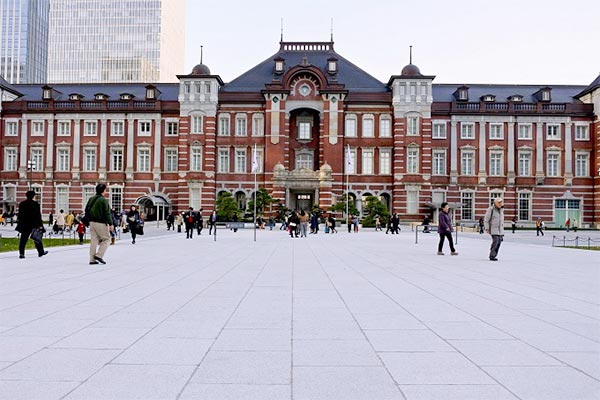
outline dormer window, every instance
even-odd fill
[[[81,100],[82,96],[80,94],[74,93],[69,95],[69,99],[72,101],[76,101]]]
[[[516,102],[522,102],[523,100],[523,96],[519,95],[514,95],[510,97],[509,96],[509,101]]]
[[[534,94],[534,97],[539,101],[546,102],[550,102],[551,100],[551,90],[553,90],[549,87],[544,87]]]
[[[108,99],[106,98],[108,97],[104,94],[100,93],[96,94],[95,95],[95,100],[100,101]]]
[[[156,90],[154,86],[147,86],[146,89],[146,100],[156,100]]]
[[[455,99],[459,101],[468,101],[469,98],[468,91],[469,88],[466,86],[462,86],[458,88],[454,94]]]
[[[48,86],[44,86],[43,88],[42,97],[43,100],[51,100],[52,98],[52,88]]]
[[[284,59],[280,58],[276,58],[275,61],[275,73],[280,74],[284,72]]]
[[[495,100],[495,96],[493,95],[485,95],[481,97],[484,102],[494,102]]]
[[[132,95],[127,93],[124,93],[120,95],[120,99],[125,101],[130,100],[132,99]]]
[[[327,68],[327,70],[329,74],[333,74],[337,73],[337,59],[333,58],[329,58],[331,59],[328,59]]]
[[[548,90],[543,90],[541,94],[542,95],[541,98],[542,101],[550,101],[550,91]]]

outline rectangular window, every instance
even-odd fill
[[[490,131],[489,136],[491,140],[496,140],[503,139],[504,137],[504,128],[503,124],[491,124],[489,125]]]
[[[547,125],[547,140],[560,140],[560,125]]]
[[[300,122],[298,125],[298,140],[310,140],[312,135],[311,134],[311,124],[308,122]]]
[[[373,117],[370,116],[368,117],[363,118],[362,135],[364,137],[374,137],[374,122]]]
[[[111,124],[111,136],[124,136],[124,122],[122,121],[112,121]]]
[[[446,175],[446,152],[442,150],[437,150],[436,152],[434,149],[433,154],[433,175],[439,176],[443,176]]]
[[[96,149],[94,148],[88,148],[84,149],[83,171],[88,172],[97,170],[96,169]]]
[[[344,153],[345,163],[346,167],[345,168],[346,173],[351,174],[355,174],[357,170],[357,166],[356,164],[357,160],[356,153],[356,149],[354,148],[350,148],[349,153],[349,154],[347,149]],[[350,161],[349,159],[348,161],[348,154],[350,157]]]
[[[30,159],[33,163],[33,170],[36,171],[41,171],[44,169],[43,162],[43,149],[41,148],[31,148],[31,152]]]
[[[419,192],[416,190],[409,190],[406,192],[407,198],[407,214],[417,214],[418,212],[418,197]]]
[[[111,187],[110,190],[110,197],[109,195],[111,209],[112,208],[113,208],[117,211],[119,211],[123,210],[123,191],[122,187]]]
[[[255,114],[253,117],[252,122],[253,120],[252,129],[252,135],[255,136],[264,136],[264,118],[262,114]]]
[[[178,122],[166,122],[166,135],[169,136],[177,136],[178,134]]]
[[[354,116],[350,116],[346,118],[345,123],[345,136],[348,137],[356,137],[357,135],[356,117]]]
[[[56,190],[56,211],[64,210],[66,214],[70,211],[69,205],[69,188],[67,187],[57,187]]]
[[[191,133],[196,134],[202,134],[203,132],[203,116],[197,115],[195,115],[191,117],[191,124],[192,126]]]
[[[151,122],[149,121],[139,121],[138,124],[138,136],[151,136]]]
[[[7,171],[17,171],[17,149],[15,148],[7,148],[5,151],[5,157],[4,170]]]
[[[202,147],[196,146],[192,147],[191,148],[191,153],[190,170],[193,171],[202,171]]]
[[[36,194],[35,199],[39,204],[41,209],[43,208],[43,201],[42,190],[42,186],[38,185],[34,185],[33,184],[32,189]]]
[[[308,169],[312,170],[313,168],[313,155],[311,154],[298,154],[296,157],[296,169]]]
[[[230,136],[230,119],[229,115],[221,115],[219,118],[219,136]]]
[[[503,196],[503,193],[499,191],[493,191],[495,192],[490,192],[490,200],[489,204],[491,205],[494,203],[494,199],[501,197],[500,198],[504,197]]]
[[[369,175],[374,173],[374,150],[372,149],[363,149],[362,152],[362,174]]]
[[[70,151],[71,150],[62,148],[64,149],[59,148],[57,151],[57,171],[60,172],[68,172],[70,169]]]
[[[31,125],[32,126],[32,130],[31,135],[34,136],[43,136],[44,134],[44,121],[33,121]]]
[[[474,139],[475,137],[475,133],[474,124],[472,123],[461,123],[461,139]]]
[[[589,140],[589,133],[588,126],[584,125],[576,125],[575,128],[575,140]]]
[[[165,172],[177,172],[178,168],[178,157],[177,150],[175,149],[166,149],[165,152]]]
[[[81,209],[84,210],[90,198],[92,198],[95,194],[95,188],[92,186],[86,186],[84,187],[83,188],[82,201],[82,205]]]
[[[518,219],[521,221],[531,221],[531,193],[518,193]]]
[[[490,176],[499,176],[503,175],[503,167],[502,163],[503,153],[499,152],[492,152],[489,154],[490,160],[489,170],[490,172]]]
[[[18,122],[9,122],[7,121],[5,125],[5,136],[18,136]]]
[[[124,161],[123,149],[119,148],[114,148],[112,149],[111,150],[111,159],[110,170],[113,172],[119,172],[123,171],[123,159]]]
[[[461,201],[462,205],[461,210],[461,219],[464,220],[470,220],[470,221],[474,220],[474,192],[461,192]]]
[[[518,139],[523,140],[528,140],[532,139],[532,125],[530,124],[518,124]]]
[[[474,153],[469,151],[464,151],[461,155],[461,174],[464,175],[474,175]]]
[[[447,137],[446,126],[447,126],[445,122],[434,122],[433,125],[432,139],[446,139]]]
[[[531,176],[531,152],[520,152],[518,156],[519,157],[518,164],[518,170],[519,176]]]
[[[381,137],[391,137],[391,119],[387,118],[383,118],[380,120],[379,135]]]
[[[380,149],[379,154],[379,174],[382,175],[390,175],[391,173],[391,150],[389,149]]]
[[[589,169],[589,154],[585,153],[578,153],[576,154],[575,165],[575,176],[578,177],[588,177],[590,176]]]
[[[559,166],[559,156],[561,156],[557,153],[548,153],[547,156],[547,176],[554,177],[560,176]]]
[[[206,94],[210,94],[211,92],[211,84],[210,82],[206,82],[205,85],[205,92]]]
[[[245,173],[247,169],[246,150],[244,149],[236,149],[235,152],[236,156],[235,161],[235,172],[238,173]]]
[[[60,136],[70,136],[71,134],[71,125],[70,121],[60,121],[58,122],[58,126],[57,135]]]
[[[139,148],[137,154],[138,152],[138,164],[137,162],[138,169],[137,167],[138,172],[150,172],[150,149],[146,148]]]
[[[407,120],[407,135],[415,136],[419,134],[419,121],[418,117],[408,117]]]
[[[223,173],[228,173],[229,171],[229,149],[219,149],[218,154],[218,172]]]
[[[84,124],[84,136],[97,136],[97,121],[85,121]]]
[[[419,161],[418,159],[419,151],[417,148],[409,148],[407,151],[407,171],[405,171],[409,174],[414,174],[418,173],[418,169]]]
[[[256,148],[256,156],[257,168],[256,172],[258,173],[262,173],[264,169],[264,150],[261,148]]]
[[[247,120],[246,115],[237,115],[236,118],[236,126],[235,135],[238,136],[247,136]]]

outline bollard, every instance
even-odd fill
[[[415,227],[415,244],[418,244],[418,227]]]
[[[567,237],[563,236],[563,247],[567,246],[566,245],[566,238]]]

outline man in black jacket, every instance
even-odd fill
[[[16,229],[21,235],[19,243],[19,258],[25,258],[25,250],[26,244],[31,234],[34,229],[43,229],[43,225],[39,203],[34,200],[35,192],[30,190],[26,192],[26,197],[27,199],[19,204],[18,215],[18,221]],[[35,245],[38,252],[38,256],[41,257],[49,253],[44,251],[43,244],[41,240],[38,241],[34,240]]]

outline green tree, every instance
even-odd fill
[[[344,196],[339,197],[339,199],[337,203],[330,207],[330,211],[336,211],[345,213],[346,211],[346,194],[342,195]],[[353,201],[352,202],[353,197],[351,195],[349,204],[348,209],[349,214],[354,215],[358,215],[358,211]]]
[[[256,199],[257,201],[256,208],[257,206],[257,216],[262,216],[267,208],[268,208],[270,204],[277,203],[276,199],[271,196],[265,188],[260,188],[257,193]],[[253,193],[250,200],[248,203],[247,210],[252,213],[254,213],[254,195]]]
[[[368,196],[366,200],[366,207],[368,211],[368,215],[362,220],[362,225],[365,227],[375,227],[375,219],[378,215],[383,226],[388,219],[389,215],[386,204],[381,201],[378,197],[374,196]]]
[[[230,221],[234,213],[240,214],[237,204],[231,193],[227,192],[223,192],[219,194],[216,203],[216,208],[218,219],[224,221]]]

